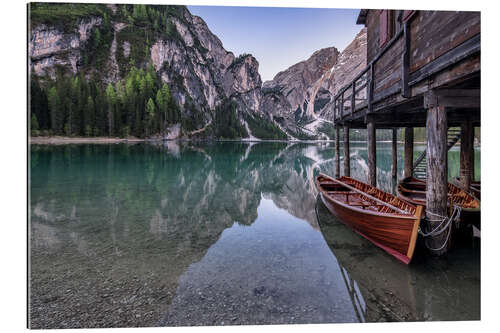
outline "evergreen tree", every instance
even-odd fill
[[[59,98],[57,90],[58,89],[54,86],[49,90],[48,95],[48,101],[50,113],[50,123],[51,129],[55,135],[56,131],[57,133],[57,116],[59,105]]]
[[[95,34],[94,39],[94,46],[96,49],[100,46],[101,40],[101,36],[100,32],[98,28],[95,28],[94,33]]]
[[[147,103],[146,110],[146,127],[145,125],[146,131],[146,136],[150,136],[151,134],[151,129],[153,128],[155,115],[155,105],[152,99],[150,98],[149,98]]]
[[[106,94],[108,107],[108,111],[107,115],[108,119],[108,130],[109,136],[113,136],[114,132],[113,122],[114,116],[114,112],[116,100],[116,94],[112,84],[111,83],[107,85]]]
[[[31,113],[36,115],[39,125],[39,129],[50,129],[50,117],[47,96],[44,90],[40,87],[39,82],[37,78],[33,76],[30,80],[30,109]]]
[[[85,136],[91,136],[93,135],[92,130],[94,128],[95,116],[95,110],[93,98],[89,95],[87,99],[87,102],[86,109],[83,114],[83,122],[84,132]]]
[[[162,88],[161,89],[157,91],[156,98],[156,104],[158,108],[158,110],[161,115],[161,132],[163,133],[166,127],[169,108],[171,98],[169,88],[167,84],[163,84]]]
[[[31,135],[33,136],[37,136],[38,134],[39,126],[36,115],[33,113],[32,112],[31,123]]]

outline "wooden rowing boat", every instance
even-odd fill
[[[480,229],[480,201],[471,194],[456,186],[450,183],[448,185],[448,201],[461,208],[461,214],[460,221],[463,223],[471,223]],[[412,177],[407,177],[399,182],[397,188],[397,196],[402,199],[412,204],[426,206],[426,182]]]
[[[472,181],[470,184],[469,193],[471,194],[479,200],[481,200],[481,182],[479,181]],[[464,186],[459,177],[455,177],[454,179],[453,177],[453,184],[465,190]]]
[[[330,212],[338,217],[340,221],[349,226],[356,232],[407,265],[411,260],[414,252],[422,210],[421,206],[413,205],[375,187],[345,176],[337,179],[321,174],[316,179],[316,184],[323,202]]]

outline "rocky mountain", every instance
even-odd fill
[[[334,46],[317,51],[308,59],[298,63],[283,71],[278,73],[271,81],[266,81],[263,85],[264,98],[263,103],[266,113],[270,114],[286,128],[295,132],[300,131],[297,127],[298,124],[315,119],[314,108],[309,103],[310,100],[314,100],[318,91],[314,85],[318,80],[322,80],[325,73],[337,63],[339,52]]]
[[[333,98],[340,89],[349,83],[366,67],[367,63],[366,57],[367,53],[366,49],[367,45],[367,35],[366,28],[363,28],[356,36],[353,40],[341,53],[336,64],[327,72],[325,80],[321,81],[320,93],[316,95],[315,105],[318,105],[319,110],[318,115],[325,118],[330,119],[332,118],[333,104]]]
[[[192,15],[185,6],[126,5],[42,4],[33,4],[30,8],[29,71],[43,81],[58,80],[58,75],[83,75],[86,79],[112,85],[118,94],[125,88],[127,76],[133,68],[146,70],[151,66],[162,82],[167,84],[173,100],[180,109],[181,124],[171,121],[169,136],[213,136],[218,134],[252,137],[252,131],[260,134],[260,138],[287,138],[279,128],[273,125],[261,111],[261,80],[258,70],[259,63],[252,55],[244,54],[237,57],[231,52],[225,50],[221,41],[209,29],[202,18]],[[233,117],[225,115],[219,123],[213,124],[217,113],[234,113],[240,124],[231,123],[234,130],[216,128],[226,120]],[[148,120],[143,111],[138,117],[143,123]],[[62,122],[68,122],[72,115],[62,115]],[[111,129],[114,120],[110,119],[104,131]],[[141,105],[146,106],[147,98]],[[152,94],[152,103],[156,102]]]
[[[297,136],[328,138],[331,133],[331,124],[333,105],[333,97],[343,86],[351,81],[366,65],[366,30],[364,27],[354,39],[341,53],[334,47],[327,48],[317,51],[307,60],[294,65],[276,75],[273,80],[264,82],[263,87],[263,104],[264,112],[269,114],[284,127],[293,132]]]
[[[309,58],[277,74],[274,79],[263,84],[258,69],[259,63],[252,55],[244,54],[237,57],[225,49],[219,38],[212,33],[202,18],[192,15],[185,6],[66,4],[31,4],[30,10],[29,53],[29,71],[40,83],[43,98],[61,77],[82,77],[106,91],[107,101],[102,103],[98,92],[91,96],[95,111],[95,123],[87,119],[84,103],[79,102],[59,108],[59,114],[50,109],[67,102],[59,83],[59,101],[54,97],[48,104],[46,112],[35,107],[36,118],[44,118],[39,127],[67,134],[90,134],[126,135],[130,131],[137,136],[150,136],[156,132],[167,132],[169,138],[184,137],[214,137],[264,139],[327,139],[331,137],[332,122],[320,118],[329,116],[329,104],[336,89],[365,65],[366,32],[362,31],[342,54],[334,47],[319,50]],[[143,100],[134,103],[135,109],[127,108],[130,92],[126,86],[135,87],[142,95],[146,73],[162,82],[155,85],[142,96]],[[166,83],[176,110],[172,116],[155,114],[163,105],[154,94]],[[84,92],[78,92],[73,95],[91,94],[92,90],[82,88]],[[76,115],[64,110],[78,108],[82,110]],[[114,112],[109,111],[109,104],[116,104]]]

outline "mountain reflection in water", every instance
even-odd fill
[[[446,260],[421,260],[409,267],[403,266],[341,225],[333,224],[331,215],[317,203],[314,177],[320,172],[334,174],[333,144],[247,143],[226,142],[198,144],[169,142],[165,144],[31,146],[30,211],[31,279],[30,318],[32,327],[90,327],[302,323],[353,322],[357,321],[479,319],[479,250],[460,254],[468,264],[457,271],[453,252]],[[381,145],[377,155],[379,186],[390,191],[393,185],[390,175],[390,145]],[[351,175],[361,180],[366,178],[366,145],[352,146]],[[49,319],[55,316],[65,318],[56,325]],[[458,287],[467,290],[460,295],[454,293]]]

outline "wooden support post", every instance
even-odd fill
[[[340,176],[340,130],[339,126],[335,126],[335,178],[339,178]]]
[[[349,154],[350,150],[349,145],[349,127],[348,125],[344,125],[344,175],[348,177],[350,177],[350,158]]]
[[[356,88],[356,81],[353,81],[352,83],[352,87],[351,104],[351,116],[352,116],[355,110],[355,106]]]
[[[414,132],[412,127],[406,127],[405,130],[404,156],[404,174],[403,176],[404,178],[413,176],[412,175],[413,167],[413,156],[414,136]]]
[[[461,122],[460,154],[460,180],[464,186],[467,192],[469,190],[473,175],[473,167],[474,169],[473,161],[474,155],[473,146],[473,129],[472,122],[469,120]]]
[[[397,128],[393,128],[392,131],[392,178],[397,178]]]
[[[376,172],[376,129],[374,120],[370,117],[368,117],[367,127],[368,153],[368,166],[369,170],[368,179],[368,183],[373,186],[377,187]]]
[[[342,93],[341,96],[341,102],[340,111],[341,117],[340,116],[341,120],[344,116],[344,93]]]
[[[443,217],[447,217],[447,178],[448,174],[447,165],[447,121],[446,108],[438,105],[431,105],[427,110],[427,119],[426,123],[427,139],[427,149],[426,153],[427,165],[427,183],[426,206],[426,214],[430,224],[431,229],[436,228],[441,222]],[[440,255],[446,253],[449,244],[443,247],[448,237],[449,229],[438,235],[432,237],[428,241],[428,245],[436,250],[431,250],[432,254]]]
[[[374,83],[374,71],[373,64],[370,65],[370,66],[368,82],[367,83],[367,102],[368,114],[369,114],[373,111],[372,108],[373,93]]]
[[[334,114],[333,119],[335,123],[338,118],[339,118],[338,114],[339,112],[338,99],[335,99],[334,102]]]
[[[471,174],[471,182],[474,182],[476,178],[475,177],[475,153],[474,149],[475,133],[475,129],[473,125],[472,130],[472,148],[471,163],[472,167]]]

